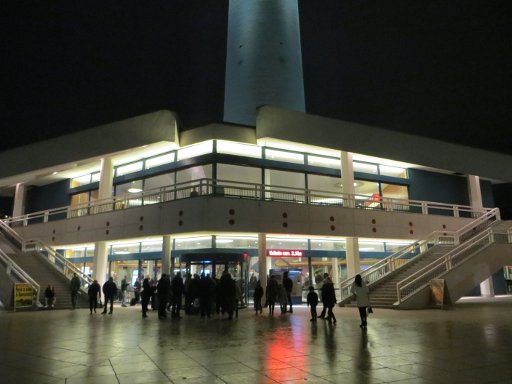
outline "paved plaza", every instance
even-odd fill
[[[89,315],[88,309],[9,313],[0,311],[0,338],[2,345],[0,356],[0,383],[64,383],[68,384],[91,383],[99,384],[166,383],[208,384],[227,383],[311,383],[512,383],[512,297],[502,297],[491,300],[462,300],[453,309],[441,310],[399,311],[378,308],[370,318],[367,332],[360,330],[357,308],[335,308],[337,324],[333,325],[321,320],[316,325],[309,322],[309,309],[299,305],[291,315],[257,316],[249,309],[240,310],[239,318],[231,321],[215,315],[209,320],[189,315],[180,320],[168,319],[158,321],[156,310],[142,319],[139,306],[125,308],[115,307],[113,315]]]

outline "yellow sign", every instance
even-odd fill
[[[31,307],[33,304],[33,289],[31,284],[25,283],[16,283],[14,287],[15,304],[15,308],[24,307]]]

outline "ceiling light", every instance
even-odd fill
[[[128,189],[129,194],[130,193],[138,193],[143,191],[142,189],[138,188],[132,188],[134,187]]]

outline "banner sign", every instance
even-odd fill
[[[303,251],[299,250],[277,250],[271,249],[273,250],[267,250],[267,256],[274,257],[302,257],[303,255]]]
[[[25,283],[16,283],[14,286],[14,308],[27,307],[31,307],[33,304],[33,289],[31,284]]]

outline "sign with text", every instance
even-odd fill
[[[302,257],[303,255],[303,251],[299,250],[277,250],[271,249],[273,250],[267,250],[267,256],[274,257]]]
[[[14,286],[14,308],[27,307],[31,307],[33,304],[33,289],[31,284],[25,283],[16,283]]]

